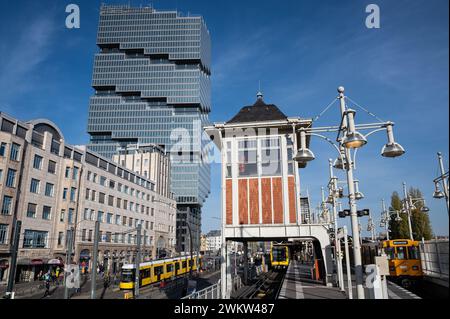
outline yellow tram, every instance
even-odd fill
[[[194,271],[201,268],[201,256],[192,256],[182,256],[174,258],[159,260],[141,263],[140,266],[140,286],[142,287],[186,274],[192,270]],[[129,290],[134,289],[135,275],[135,264],[127,264],[122,266],[122,270],[121,279],[119,287],[122,290]]]
[[[387,256],[389,263],[390,278],[400,281],[403,286],[408,286],[413,282],[423,277],[423,273],[421,265],[419,246],[419,242],[408,239],[398,239],[394,240],[387,240],[383,242],[383,249]]]
[[[277,269],[282,268],[280,269],[287,268],[289,265],[290,260],[289,253],[289,246],[285,244],[272,244],[272,246],[270,252],[270,257],[271,267]]]

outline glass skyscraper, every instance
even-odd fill
[[[171,156],[171,189],[175,196],[178,204],[177,225],[177,250],[186,251],[190,249],[188,230],[192,230],[193,248],[199,247],[201,219],[201,207],[210,192],[210,169],[200,152],[209,139],[204,137],[203,127],[208,124],[208,114],[211,109],[210,85],[211,51],[210,35],[203,18],[199,16],[183,16],[175,11],[157,11],[151,7],[109,6],[101,5],[97,41],[99,52],[95,56],[92,83],[96,93],[90,98],[88,124],[88,132],[90,136],[89,149],[109,158],[113,156],[119,148],[152,143],[162,146]]]

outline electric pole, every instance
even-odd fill
[[[67,233],[67,246],[66,265],[66,269],[64,279],[65,286],[64,291],[64,299],[69,299],[69,291],[67,283],[68,271],[67,271],[72,262],[72,246],[74,234],[74,230],[72,227]]]
[[[14,299],[14,292],[13,292],[15,280],[16,266],[17,262],[17,258],[19,243],[21,228],[21,221],[16,219],[15,223],[13,240],[13,244],[11,248],[11,262],[9,275],[7,288],[6,292],[6,296],[12,299]]]
[[[95,223],[94,240],[93,251],[93,255],[91,275],[91,299],[95,299],[96,285],[97,266],[98,254],[99,238],[100,226],[100,222],[97,220]]]
[[[141,249],[141,232],[142,226],[140,222],[137,227],[137,236],[136,240],[137,248],[135,262],[135,274],[134,295],[134,299],[138,299],[139,295],[140,283],[140,269]]]

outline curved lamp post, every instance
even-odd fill
[[[437,199],[441,199],[445,197],[448,214],[450,209],[449,200],[449,187],[448,183],[449,175],[449,171],[445,172],[443,161],[442,153],[438,151],[437,156],[438,154],[438,158],[440,173],[441,175],[435,179],[433,181],[435,185],[435,190],[433,194],[433,198]],[[442,185],[442,189],[441,191],[441,187]]]
[[[388,143],[383,147],[381,155],[385,157],[396,157],[404,154],[404,150],[399,144],[395,142],[393,135],[393,123],[391,122],[356,125],[354,120],[356,112],[346,107],[344,92],[344,87],[340,86],[338,89],[340,103],[341,121],[339,126],[334,126],[313,128],[311,127],[299,129],[300,135],[300,146],[294,158],[294,160],[302,164],[309,162],[315,159],[314,153],[307,147],[306,138],[307,135],[320,137],[330,143],[338,152],[338,158],[334,163],[334,168],[341,168],[345,170],[347,175],[347,182],[353,240],[353,251],[356,280],[357,294],[359,299],[364,299],[363,274],[359,230],[356,201],[358,196],[353,173],[355,163],[351,155],[351,151],[362,147],[368,143],[367,137],[376,132],[386,130],[388,137]],[[323,132],[337,132],[336,144],[327,137],[318,133]],[[373,130],[365,135],[359,132],[362,130]]]
[[[412,210],[417,208],[416,206],[418,202],[423,204],[422,205],[419,212],[424,213],[429,213],[429,208],[425,204],[425,199],[421,198],[413,198],[407,194],[406,187],[406,183],[403,183],[403,189],[405,197],[402,201],[402,210],[388,210],[386,209],[384,200],[382,200],[382,207],[381,220],[380,227],[385,227],[387,236],[387,240],[389,240],[389,222],[392,218],[390,217],[395,215],[394,221],[399,222],[403,221],[400,214],[407,214],[409,236],[411,240],[414,240],[411,218],[412,214]]]

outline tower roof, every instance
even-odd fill
[[[280,110],[276,105],[272,104],[267,104],[264,102],[262,93],[258,92],[256,101],[253,105],[244,107],[230,120],[226,123],[235,123],[258,122],[265,121],[286,120],[287,116],[282,112]]]

